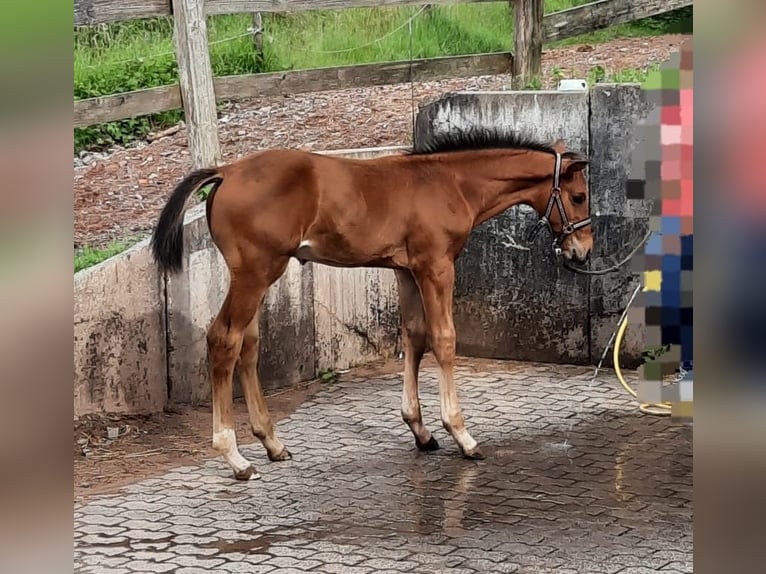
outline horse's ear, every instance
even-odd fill
[[[588,165],[588,160],[580,160],[578,161],[573,161],[567,165],[565,169],[565,173],[570,174],[570,175],[578,171],[584,170]]]
[[[564,161],[563,171],[567,174],[572,174],[578,171],[584,170],[589,165],[589,159],[581,153],[575,152],[566,152],[562,154],[562,158]]]
[[[553,149],[559,153],[564,161],[562,170],[564,174],[571,175],[586,168],[589,162],[588,158],[584,155],[575,151],[566,151],[564,140],[559,138],[552,146]]]

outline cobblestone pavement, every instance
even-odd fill
[[[434,453],[419,453],[399,414],[400,375],[344,380],[330,384],[279,424],[278,432],[293,453],[293,461],[270,464],[259,444],[248,444],[241,449],[257,466],[263,479],[246,483],[234,482],[222,459],[214,459],[133,484],[114,495],[95,497],[74,509],[74,567],[81,573],[315,572],[355,574],[401,572],[429,573],[518,572],[595,573],[692,572],[692,429],[665,418],[642,414],[608,371],[591,386],[589,369],[513,363],[501,371],[481,372],[458,369],[458,387],[470,431],[483,447],[486,461],[465,461],[440,424],[435,370],[427,369],[420,379],[424,418],[443,447]]]

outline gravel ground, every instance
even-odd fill
[[[227,104],[219,116],[219,132],[224,160],[232,160],[262,148],[289,147],[311,150],[326,150],[410,144],[412,131],[412,114],[419,104],[436,99],[447,92],[461,90],[489,90],[508,89],[511,76],[498,75],[430,82],[320,92],[291,96],[262,98]],[[185,126],[179,125],[126,148],[115,148],[105,153],[86,153],[74,158],[74,247],[103,247],[118,239],[140,238],[150,231],[170,191],[191,166]],[[543,56],[543,76],[549,79],[544,87],[554,87],[553,72],[556,68],[565,78],[584,78],[593,67],[600,65],[609,72],[629,68],[642,68],[666,60],[689,36],[666,35],[649,38],[625,38],[594,45],[581,45],[549,50]]]

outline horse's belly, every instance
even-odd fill
[[[302,263],[309,262],[332,265],[347,265],[356,263],[355,258],[348,253],[339,253],[338,250],[326,249],[316,243],[309,240],[303,240],[293,255]]]
[[[377,253],[360,253],[346,249],[330,248],[324,246],[310,240],[303,240],[292,255],[302,263],[309,262],[333,266],[344,267],[355,267],[384,265],[388,265],[391,258],[385,254]]]

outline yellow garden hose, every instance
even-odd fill
[[[603,352],[591,379],[591,383],[594,382],[609,351],[609,347],[613,344],[613,362],[615,373],[619,381],[625,389],[632,397],[637,398],[637,393],[627,383],[621,371],[619,360],[619,354],[622,342],[628,323],[628,312],[639,290],[647,291],[647,286],[639,284],[635,289],[618,323],[617,331],[613,332]],[[574,272],[587,275],[602,275],[616,270],[626,263],[652,235],[653,231],[650,229],[642,240],[625,259],[608,268],[597,270],[591,270],[581,269],[564,261],[564,266]],[[672,405],[669,401],[660,403],[639,403],[639,410],[644,413],[660,416],[666,416],[671,414]],[[644,279],[649,281],[652,286],[652,290],[656,290],[656,285],[661,285],[661,273],[657,271],[644,273]]]
[[[632,389],[627,383],[624,378],[621,371],[619,361],[619,353],[623,337],[628,325],[627,312],[623,317],[618,329],[614,343],[613,350],[613,362],[616,375],[623,387],[636,399],[638,393]],[[667,402],[662,403],[640,403],[639,410],[644,413],[660,416],[666,416],[671,414],[671,404]]]

